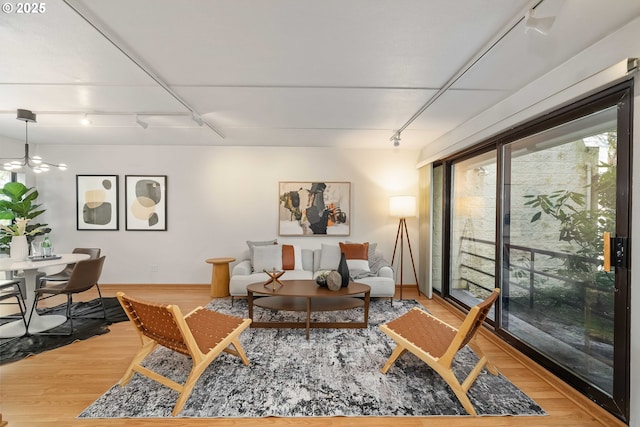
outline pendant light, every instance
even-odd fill
[[[13,158],[4,158],[0,160],[9,160],[9,162],[5,162],[3,166],[4,170],[13,171],[18,170],[24,167],[28,167],[32,169],[34,173],[39,173],[48,171],[51,167],[55,167],[61,170],[67,170],[67,165],[63,163],[57,164],[50,163],[43,161],[40,156],[30,156],[29,152],[28,135],[28,124],[31,122],[36,122],[36,114],[29,110],[21,109],[17,109],[17,119],[25,122],[25,153],[23,157]]]

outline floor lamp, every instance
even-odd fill
[[[406,223],[406,217],[416,217],[416,198],[413,196],[392,196],[389,203],[391,217],[399,217],[399,222],[391,265],[394,264],[397,247],[400,241],[400,252],[399,256],[400,260],[400,299],[403,299],[403,270],[404,248],[404,241],[405,235],[408,247],[413,270],[419,295],[421,295],[410,241]]]

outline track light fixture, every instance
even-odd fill
[[[400,140],[401,140],[399,132],[398,134],[394,135],[393,140],[393,145],[394,147],[398,147],[400,144]]]
[[[530,9],[527,14],[527,17],[525,23],[525,32],[528,32],[529,30],[533,30],[543,35],[548,35],[549,32],[555,21],[556,17],[551,17],[535,18],[535,9]]]
[[[137,124],[144,129],[147,129],[149,125],[148,123],[144,121],[137,115],[136,116],[136,121],[135,119],[136,124]]]
[[[194,112],[192,112],[192,118],[199,126],[203,126],[204,124],[204,122],[200,115]]]
[[[84,126],[88,126],[92,124],[92,122],[88,117],[86,112],[81,120],[81,124]]]
[[[67,165],[63,163],[55,164],[44,162],[40,156],[35,156],[31,157],[29,153],[28,134],[28,122],[36,122],[36,114],[29,110],[19,109],[17,111],[17,119],[25,122],[25,153],[23,157],[13,158],[2,158],[1,160],[9,160],[9,162],[4,163],[3,168],[9,171],[19,170],[23,167],[28,167],[32,169],[34,173],[39,173],[48,171],[52,167],[56,167],[61,170],[67,170]]]

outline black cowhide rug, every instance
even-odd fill
[[[0,339],[0,364],[18,361],[26,357],[64,346],[78,340],[84,340],[97,335],[101,335],[109,332],[108,324],[129,320],[124,311],[115,297],[103,298],[105,306],[107,317],[103,319],[103,312],[98,299],[85,302],[79,302],[73,303],[71,309],[74,318],[73,323],[74,331],[72,335],[32,335],[15,338],[8,338]],[[66,303],[57,306],[40,310],[39,314],[60,315],[65,315]],[[47,334],[66,333],[70,330],[68,321],[63,324],[46,332]],[[3,318],[0,324],[15,320]]]

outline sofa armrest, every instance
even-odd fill
[[[252,274],[252,271],[251,264],[250,260],[242,260],[237,264],[233,267],[231,275],[233,276],[238,275],[248,275]]]
[[[385,267],[380,268],[377,274],[378,277],[387,277],[392,278],[394,277],[392,268],[387,266],[383,266]]]

